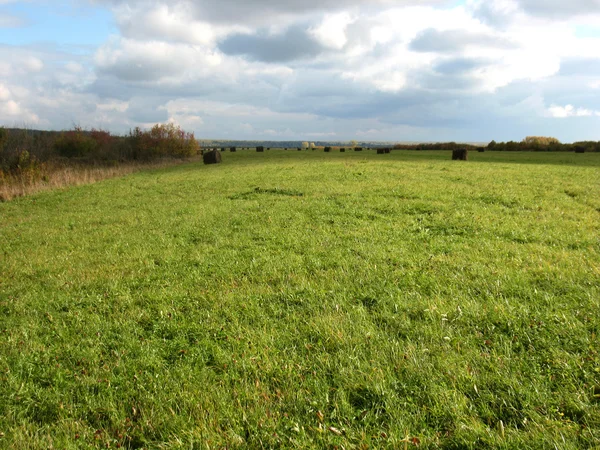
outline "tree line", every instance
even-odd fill
[[[157,124],[147,131],[136,127],[124,136],[114,135],[107,131],[94,129],[86,131],[79,127],[63,132],[0,128],[0,173],[17,173],[29,170],[33,170],[49,161],[62,161],[66,163],[89,164],[116,164],[128,161],[149,161],[161,158],[185,158],[200,154],[200,147],[193,133],[186,132],[178,126],[170,124]]]
[[[461,149],[478,150],[501,151],[533,151],[556,152],[569,152],[573,151],[594,152],[600,152],[600,141],[580,141],[572,143],[562,143],[557,139],[552,137],[536,136],[529,136],[519,142],[514,141],[502,142],[497,142],[493,140],[486,146],[480,146],[453,142],[439,143],[398,144],[394,146],[395,149],[408,150],[456,150]]]

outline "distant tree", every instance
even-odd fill
[[[530,145],[535,145],[546,146],[554,144],[560,144],[559,140],[553,137],[533,136],[527,136],[523,141],[523,143]]]

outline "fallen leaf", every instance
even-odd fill
[[[328,430],[334,434],[341,436],[342,434],[342,432],[336,428],[334,427],[329,427]]]

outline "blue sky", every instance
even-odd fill
[[[520,140],[529,135],[552,135],[565,142],[583,139],[600,140],[600,0],[563,1],[559,0],[424,0],[420,1],[394,0],[140,0],[20,1],[0,0],[0,125],[62,130],[75,124],[123,133],[136,126],[148,127],[157,122],[175,122],[200,137],[224,139],[458,141]]]
[[[21,20],[24,26],[12,28],[0,28],[0,43],[17,46],[40,44],[75,45],[90,46],[92,51],[108,39],[110,35],[118,32],[112,12],[104,6],[96,6],[80,2],[79,6],[72,2],[23,3],[18,2],[0,6],[0,15],[8,15]]]

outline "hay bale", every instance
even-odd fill
[[[214,164],[221,163],[222,161],[222,157],[220,152],[216,150],[212,150],[214,151],[205,152],[203,155],[203,160],[204,164]]]
[[[467,161],[468,159],[468,150],[466,149],[456,149],[458,150],[453,150],[452,155],[452,160],[460,160]]]
[[[237,150],[237,148],[235,147],[230,147],[230,152],[236,152]]]
[[[324,152],[331,152],[331,147],[327,146],[329,147],[324,147]]]
[[[340,148],[340,152],[342,152],[342,153],[346,151],[346,149],[344,148]]]
[[[264,152],[264,147],[262,146],[258,146],[257,148],[256,146],[256,151],[259,152]]]
[[[385,154],[385,149],[381,148],[377,148],[377,154]]]
[[[361,147],[355,147],[354,150],[357,151],[363,151],[363,148]]]
[[[391,149],[389,148],[385,148],[384,151],[387,155],[388,154],[391,152]]]
[[[575,153],[585,153],[585,147],[583,146],[578,145],[576,146],[575,147]]]
[[[485,152],[485,148],[483,147],[478,147],[477,149],[479,153]]]

